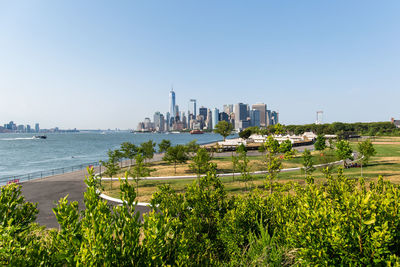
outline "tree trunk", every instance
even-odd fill
[[[140,196],[139,195],[138,191],[139,187],[139,177],[137,177],[136,182],[136,186],[137,186],[136,190],[137,192],[137,196],[136,197]]]

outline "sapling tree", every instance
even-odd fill
[[[353,160],[352,152],[353,152],[350,145],[348,141],[344,140],[341,140],[336,143],[336,154],[339,159],[344,161],[344,166],[346,166],[346,160],[349,159]]]
[[[360,155],[361,159],[360,164],[361,162],[361,176],[363,176],[363,172],[362,174],[363,169],[363,165],[367,165],[369,161],[370,157],[376,155],[376,151],[370,139],[368,139],[360,143],[358,143],[357,149]]]
[[[188,153],[196,153],[200,147],[200,146],[201,145],[197,144],[197,140],[195,139],[189,142],[185,145],[185,148]]]
[[[315,170],[314,163],[310,150],[306,149],[305,149],[302,155],[303,157],[303,171],[304,169],[306,179],[309,174],[313,174],[311,173]]]
[[[210,170],[209,169],[210,164],[209,164],[212,159],[212,157],[210,153],[204,148],[199,148],[197,151],[196,155],[192,158],[192,162],[189,166],[189,168],[193,171],[199,176],[202,174],[203,174]]]
[[[357,148],[357,150],[362,158],[361,161],[362,164],[367,165],[371,157],[375,155],[377,153],[370,139],[365,140],[365,141],[358,143]]]
[[[236,158],[235,163],[236,167],[235,167],[241,174],[240,179],[245,183],[246,191],[247,189],[247,182],[251,181],[252,180],[252,176],[250,175],[250,171],[249,160],[247,156],[247,151],[246,147],[242,144],[237,147],[236,152]]]
[[[130,165],[134,164],[132,162],[136,155],[137,155],[138,151],[139,148],[135,145],[133,143],[127,142],[125,142],[121,144],[121,150],[123,154],[124,158],[126,158],[130,159]]]
[[[188,156],[186,147],[182,145],[177,145],[169,148],[168,149],[163,158],[163,160],[164,160],[171,164],[174,164],[174,172],[176,175],[176,168],[178,163],[185,163],[188,159],[189,161],[189,156]]]
[[[158,145],[160,154],[161,153],[166,152],[169,147],[171,147],[171,141],[169,140],[163,139]]]
[[[124,153],[118,149],[117,149],[113,151],[115,160],[120,163],[120,168],[122,168],[122,160],[124,157]]]
[[[115,151],[110,150],[107,152],[108,156],[108,160],[106,161],[102,161],[101,159],[100,163],[107,169],[104,172],[105,175],[110,177],[111,179],[111,181],[110,186],[112,190],[112,180],[113,176],[117,174],[120,170],[118,163],[117,154],[116,156]]]
[[[282,163],[284,159],[288,159],[294,156],[295,151],[292,149],[288,149],[289,144],[286,142],[284,142],[280,145],[278,141],[271,136],[268,136],[266,141],[264,145],[265,146],[266,154],[265,158],[266,160],[268,174],[267,172],[267,185],[270,189],[270,193],[272,193],[273,187],[272,183],[277,177],[283,167]],[[279,130],[282,127],[278,127]],[[281,153],[284,151],[286,153]]]
[[[235,181],[235,172],[237,171],[238,161],[238,157],[237,155],[233,153],[233,150],[232,152],[231,158],[232,166],[232,180]]]
[[[137,154],[135,158],[135,165],[131,168],[130,168],[128,172],[131,177],[135,180],[136,186],[136,193],[138,197],[139,193],[138,191],[139,189],[139,181],[140,181],[142,177],[146,177],[150,175],[150,174],[153,170],[150,168],[148,166],[144,161],[144,157],[140,154]]]
[[[141,143],[139,150],[139,153],[141,153],[144,159],[149,159],[149,160],[153,158],[156,151],[155,149],[156,143],[151,140],[149,140],[149,141]]]

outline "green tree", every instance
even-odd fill
[[[128,172],[131,177],[135,180],[136,186],[136,191],[137,197],[139,194],[139,181],[141,180],[140,178],[149,176],[150,174],[153,170],[150,168],[148,166],[144,161],[144,157],[140,154],[137,154],[135,158],[135,165],[131,168],[130,168]]]
[[[306,179],[308,175],[312,174],[313,171],[315,171],[314,163],[313,158],[310,151],[311,150],[305,149],[302,155],[303,157],[303,169],[305,173]]]
[[[289,150],[290,143],[284,142],[280,145],[278,141],[271,136],[268,136],[266,141],[264,145],[266,153],[265,159],[266,157],[267,171],[268,171],[267,176],[267,185],[270,189],[271,194],[273,190],[273,182],[277,177],[283,167],[283,160],[291,158],[295,153],[293,149]],[[282,154],[283,150],[286,153]],[[282,127],[278,126],[278,129]]]
[[[185,146],[188,153],[196,153],[200,147],[200,146],[201,145],[197,144],[197,140],[195,139],[191,141],[186,144]]]
[[[344,165],[346,166],[346,160],[349,159],[353,160],[352,152],[353,152],[350,145],[348,141],[344,140],[341,140],[336,143],[336,154],[339,159],[344,161]]]
[[[361,161],[363,165],[367,165],[371,157],[376,155],[376,151],[370,139],[365,140],[365,141],[358,143],[357,150],[362,158]]]
[[[177,145],[169,148],[168,149],[163,158],[163,160],[167,161],[170,164],[174,164],[174,168],[175,172],[174,172],[176,175],[176,165],[179,163],[185,163],[189,158],[187,153],[187,149],[185,146],[181,145]]]
[[[171,141],[169,140],[163,139],[158,145],[160,154],[161,153],[166,152],[169,147],[171,147]]]
[[[125,142],[121,144],[121,150],[123,154],[124,158],[126,158],[130,159],[131,165],[133,164],[133,160],[137,154],[139,149],[137,146],[132,143],[128,142]]]
[[[286,140],[281,143],[279,148],[279,152],[284,154],[286,153],[290,153],[292,150],[293,145],[292,144],[290,140]]]
[[[208,151],[204,148],[199,148],[197,151],[196,155],[192,158],[192,162],[189,166],[189,168],[193,171],[199,176],[201,175],[199,174],[203,174],[210,170],[209,168],[212,157]]]
[[[224,121],[219,121],[216,125],[214,131],[214,132],[223,136],[225,142],[227,135],[228,137],[231,133],[233,129],[233,125],[231,123]]]
[[[315,149],[319,151],[321,151],[325,149],[326,147],[326,141],[324,136],[322,135],[318,135],[316,139],[316,142],[314,144]]]
[[[144,159],[149,159],[149,160],[153,158],[156,151],[155,149],[156,143],[151,140],[149,140],[149,141],[141,143],[139,150],[139,153],[141,153]]]
[[[273,130],[274,134],[281,135],[285,133],[286,131],[285,127],[281,124],[279,123],[275,125],[273,125]]]
[[[120,163],[120,168],[122,168],[122,164],[124,156],[124,154],[121,150],[117,149],[113,151],[114,157],[116,161]]]
[[[236,159],[235,167],[241,174],[240,179],[245,183],[245,187],[247,191],[247,183],[252,180],[252,176],[250,174],[249,158],[247,156],[247,151],[246,147],[242,144],[237,147],[236,151],[236,155],[237,161]]]
[[[252,129],[248,128],[243,130],[239,133],[239,137],[243,139],[248,139],[253,133]]]
[[[117,174],[120,170],[121,169],[119,165],[118,164],[118,152],[117,155],[114,149],[114,151],[110,150],[107,152],[108,156],[108,160],[106,161],[100,161],[101,165],[103,165],[106,169],[104,172],[105,175],[110,177],[111,179],[110,186],[112,190],[112,180],[113,176]]]

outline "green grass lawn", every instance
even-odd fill
[[[372,157],[368,165],[363,167],[363,176],[367,182],[374,181],[381,175],[386,179],[394,183],[400,184],[400,139],[390,139],[390,137],[385,137],[386,142],[389,138],[390,144],[373,144],[378,154],[374,157]],[[194,181],[194,179],[172,179],[170,180],[141,180],[139,183],[139,201],[149,201],[152,195],[160,185],[168,184],[178,192],[184,192],[186,187]],[[245,183],[240,181],[240,177],[220,177],[228,194],[238,194],[247,193]],[[304,173],[300,171],[286,172],[279,174],[277,181],[282,182],[294,181],[304,185]],[[323,152],[313,152],[314,163],[318,164],[336,161],[335,151],[328,149]],[[111,182],[103,180],[103,184],[105,193],[114,197],[119,197],[119,181],[114,181],[111,190]],[[215,157],[214,162],[221,166],[220,172],[231,172],[231,157]],[[247,189],[252,188],[264,188],[266,176],[264,175],[253,176],[253,181],[247,184]],[[257,167],[251,171],[259,170],[266,167],[263,161],[263,156],[250,156],[251,164]],[[361,168],[357,167],[344,170],[344,174],[349,178],[354,179],[361,177]],[[300,153],[297,156],[285,162],[285,168],[302,165],[302,158]],[[325,179],[321,169],[317,169],[313,174],[315,178],[316,183],[323,183]],[[154,163],[153,167],[162,166],[169,168],[171,167],[164,162]],[[351,142],[354,150],[357,144],[356,142]],[[333,170],[334,175],[337,171],[337,166]]]

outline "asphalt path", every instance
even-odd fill
[[[59,228],[59,225],[53,212],[53,208],[55,208],[58,201],[68,195],[68,201],[77,201],[81,210],[84,208],[83,194],[86,190],[86,184],[84,183],[85,175],[87,175],[87,169],[53,176],[40,179],[33,180],[21,183],[23,195],[25,196],[26,201],[38,203],[39,212],[35,221],[41,225],[44,225],[50,228]],[[136,209],[141,215],[148,212],[151,209],[148,207],[138,206]],[[161,160],[163,155],[156,153],[152,161],[157,161]],[[296,147],[295,149],[301,152],[306,148],[313,149],[313,146]],[[230,156],[232,152],[226,152],[224,153],[218,153],[218,156]],[[249,151],[249,155],[259,155],[258,151]],[[100,172],[99,167],[95,167],[95,172]],[[129,161],[124,162],[124,166],[128,165]]]

